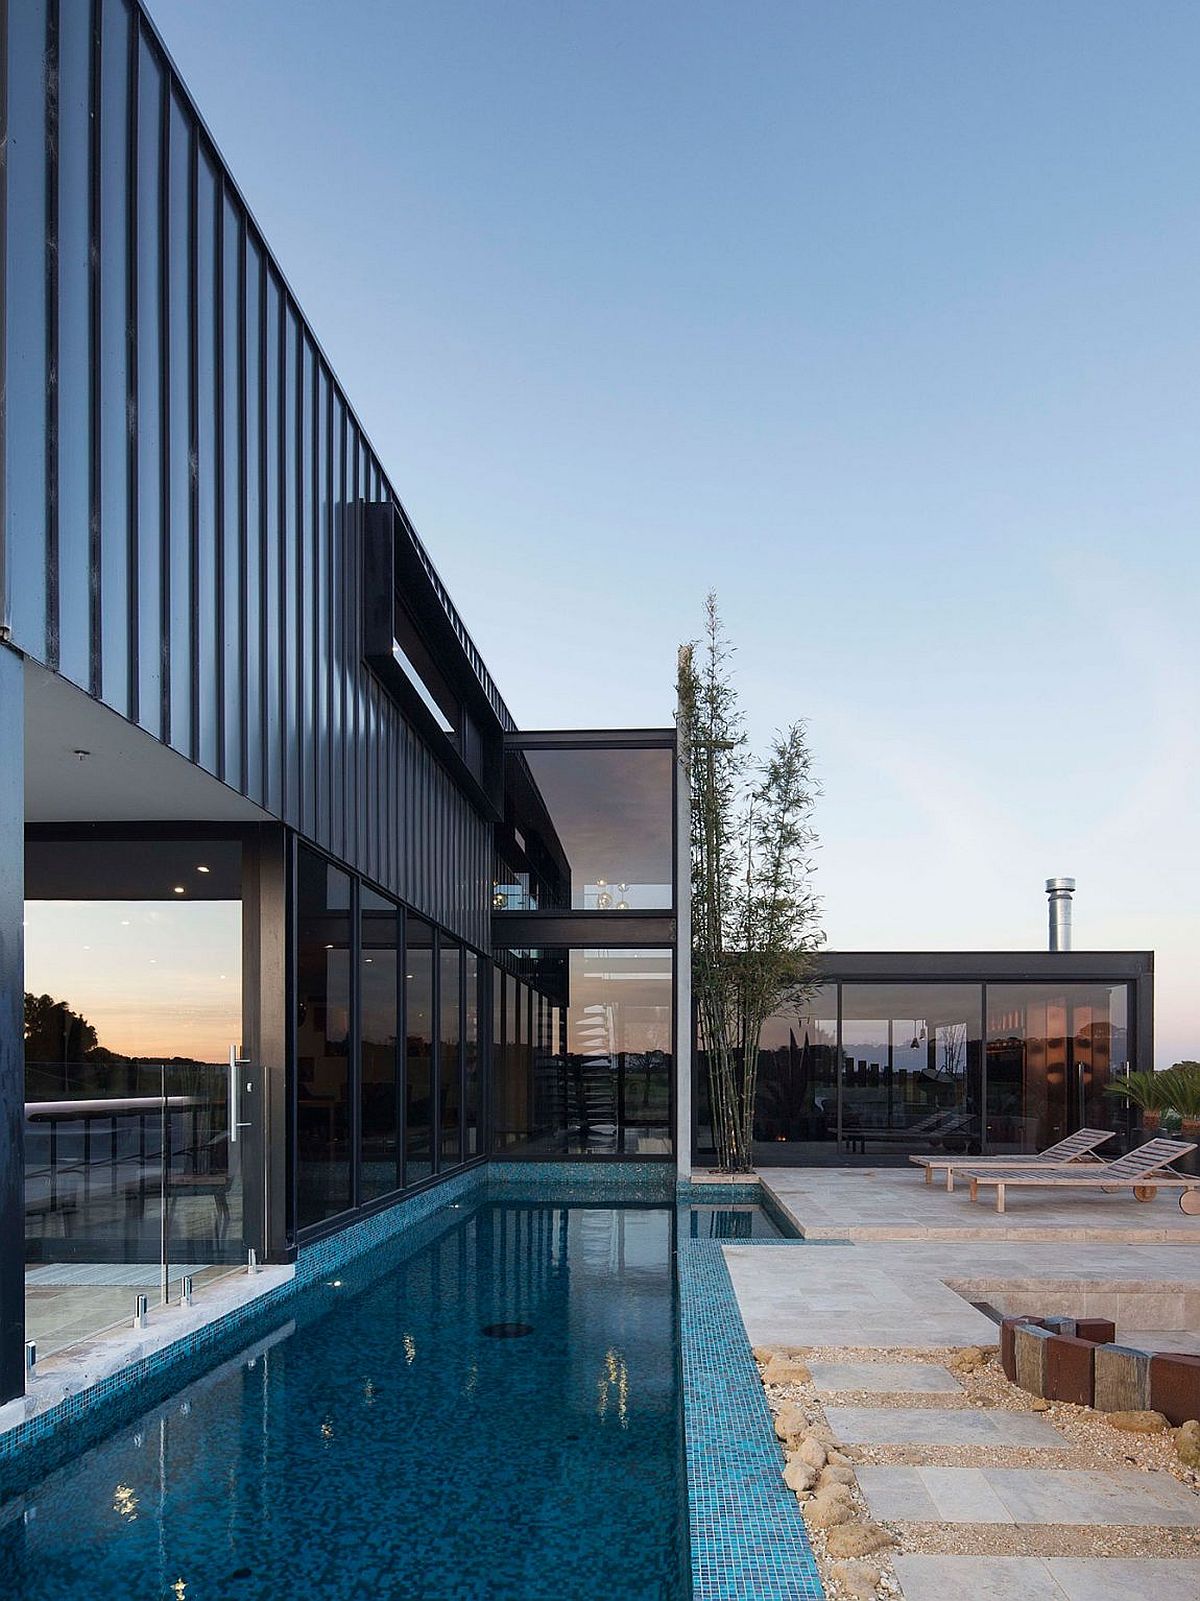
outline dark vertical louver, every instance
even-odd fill
[[[15,645],[473,944],[487,948],[490,896],[489,825],[361,659],[362,503],[398,501],[149,21],[134,0],[12,0],[2,8],[7,97],[3,272],[5,408],[2,621]],[[501,724],[512,723],[427,554],[413,541],[416,563]]]

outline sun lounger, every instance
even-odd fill
[[[930,1186],[935,1170],[945,1171],[946,1191],[953,1192],[955,1170],[980,1172],[1013,1168],[1027,1169],[1045,1164],[1060,1165],[1093,1159],[1097,1147],[1114,1137],[1111,1131],[1083,1128],[1038,1153],[988,1157],[910,1155],[909,1162],[924,1167],[925,1184]]]
[[[1153,1199],[1159,1187],[1178,1188],[1186,1192],[1200,1189],[1200,1176],[1189,1177],[1166,1171],[1169,1164],[1196,1149],[1196,1143],[1157,1137],[1115,1161],[1084,1166],[1080,1164],[986,1171],[984,1167],[976,1165],[966,1172],[970,1185],[971,1200],[975,1201],[982,1186],[996,1187],[996,1211],[1004,1213],[1006,1190],[1011,1187],[1059,1190],[1093,1188],[1109,1191],[1131,1189],[1135,1200],[1146,1201]]]

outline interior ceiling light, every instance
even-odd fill
[[[185,893],[185,887],[177,884],[174,888],[174,893],[181,895]]]
[[[205,874],[210,874],[210,868],[205,865],[198,865],[196,870],[200,873]]]

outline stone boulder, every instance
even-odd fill
[[[829,1575],[855,1601],[870,1601],[876,1594],[881,1578],[879,1569],[864,1563],[839,1561],[832,1564]]]
[[[789,1456],[783,1475],[784,1482],[788,1488],[798,1495],[806,1493],[812,1490],[817,1481],[817,1471],[797,1453]]]
[[[848,1487],[853,1487],[856,1481],[854,1471],[846,1465],[828,1463],[821,1471],[818,1482],[819,1486],[823,1489],[831,1485],[836,1484]]]
[[[848,1523],[854,1519],[855,1509],[848,1492],[840,1485],[822,1491],[803,1506],[803,1514],[807,1522],[813,1527],[824,1530],[831,1530],[837,1526]]]
[[[776,1435],[779,1439],[786,1442],[803,1436],[808,1428],[808,1422],[802,1410],[793,1403],[788,1402],[781,1407],[774,1417],[774,1427]]]
[[[1124,1432],[1138,1434],[1151,1434],[1161,1432],[1169,1427],[1168,1420],[1160,1412],[1149,1410],[1136,1410],[1106,1413],[1106,1419],[1111,1426]]]
[[[776,1386],[806,1384],[812,1380],[809,1368],[803,1363],[776,1353],[767,1364],[761,1376],[763,1384],[769,1386]]]
[[[894,1537],[885,1529],[874,1523],[847,1523],[831,1528],[826,1538],[826,1549],[831,1558],[853,1558],[867,1556],[897,1543]]]
[[[1200,1421],[1188,1420],[1183,1423],[1175,1433],[1176,1451],[1180,1461],[1186,1466],[1193,1468],[1200,1468]]]
[[[799,1448],[799,1454],[803,1460],[814,1468],[818,1472],[826,1466],[827,1460],[827,1453],[825,1445],[810,1433],[805,1436]]]

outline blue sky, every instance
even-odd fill
[[[1195,97],[1200,11],[1193,0],[1008,0],[992,7],[945,0],[545,3],[444,0],[151,0],[151,10],[517,718],[524,727],[669,722],[676,643],[698,631],[705,589],[719,591],[755,735],[806,715],[823,785],[818,882],[830,944],[842,948],[1043,947],[1045,875],[1077,875],[1076,945],[1157,949],[1159,1061],[1200,1055],[1197,701],[1200,697],[1200,122]]]

